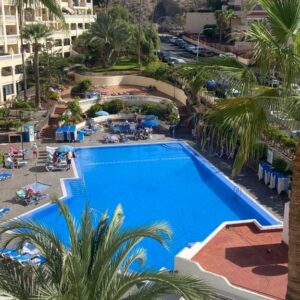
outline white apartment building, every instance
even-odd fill
[[[22,78],[22,70],[21,45],[19,37],[19,18],[16,6],[14,0],[0,0],[0,106],[9,100],[14,99],[21,90],[23,85]],[[70,56],[72,45],[72,41],[90,27],[90,25],[94,20],[92,0],[60,0],[60,5],[64,14],[67,25],[67,29],[62,30],[60,21],[55,17],[44,7],[36,8],[24,8],[24,25],[34,22],[43,22],[51,29],[53,33],[51,37],[54,42],[52,50],[56,55],[60,55],[66,57]],[[30,57],[31,48],[28,44],[25,49],[26,53],[26,57]]]

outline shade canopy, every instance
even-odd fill
[[[97,116],[107,116],[110,114],[108,112],[104,111],[99,111],[95,113]]]
[[[57,153],[61,153],[74,152],[75,150],[76,149],[72,146],[66,145],[61,145],[63,146],[59,146],[56,150]]]
[[[156,120],[146,120],[144,121],[143,121],[141,125],[143,126],[141,127],[155,127],[159,125],[159,122]]]

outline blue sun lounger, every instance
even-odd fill
[[[0,219],[2,217],[10,211],[10,209],[8,208],[1,208],[0,211]]]
[[[0,181],[3,181],[12,177],[12,174],[8,173],[0,172]]]
[[[19,256],[14,257],[13,259],[14,259],[20,263],[22,263],[26,262],[30,260],[34,257],[34,255],[26,253],[27,254],[20,254],[19,252]]]
[[[35,257],[31,259],[30,263],[35,264],[33,265],[39,266],[45,262],[47,260],[42,256],[40,255],[36,255]]]
[[[2,256],[6,256],[10,253],[14,252],[16,250],[12,248],[5,248],[0,250],[0,255]]]

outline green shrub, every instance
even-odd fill
[[[7,130],[9,130],[9,128],[18,128],[22,125],[22,121],[18,119],[3,119],[5,120],[0,120],[0,128]]]
[[[92,86],[92,81],[89,79],[82,79],[78,84],[78,86],[81,92],[84,93],[88,91]]]
[[[278,159],[274,159],[272,165],[276,171],[281,172],[279,173],[284,173],[286,171],[287,167],[287,162],[284,160],[280,158],[276,158]]]
[[[86,55],[84,54],[74,54],[76,55],[72,55],[68,58],[68,62],[72,64],[84,64],[86,60]]]
[[[19,100],[18,99],[16,100],[12,103],[12,108],[15,109],[29,109],[34,107],[34,103],[31,101],[29,101]]]
[[[165,120],[168,118],[169,112],[167,107],[163,105],[159,104],[149,103],[145,103],[141,105],[141,110],[144,115],[148,115],[152,114],[158,116],[159,119]]]
[[[127,103],[122,100],[118,99],[114,99],[116,100],[109,101],[102,104],[102,109],[107,112],[111,114],[116,114],[123,110],[127,107]]]
[[[72,114],[73,115],[80,115],[82,112],[79,102],[78,97],[76,100],[76,97],[73,101],[69,102],[68,103],[68,108]]]
[[[7,107],[4,107],[0,108],[0,118],[4,118],[8,117],[9,113],[9,109]]]
[[[97,104],[92,105],[87,112],[87,116],[90,118],[92,118],[96,117],[96,112],[103,110],[102,105],[99,103],[95,103]]]
[[[155,78],[153,79],[162,80],[167,79],[170,75],[171,71],[170,66],[164,63],[160,62],[154,62],[149,64],[148,64],[143,73],[145,76]]]
[[[297,139],[290,137],[278,130],[274,128],[269,126],[264,132],[264,137],[266,141],[274,147],[284,152],[289,155],[294,155],[296,150],[297,143]]]
[[[58,101],[60,97],[58,92],[52,91],[48,91],[47,96],[47,98],[51,100],[54,100]]]
[[[168,120],[170,124],[171,125],[177,125],[180,119],[177,113],[173,112],[171,112],[168,116]]]
[[[71,89],[71,95],[73,96],[77,96],[84,97],[86,92],[92,87],[92,83],[90,79],[82,79],[82,80],[78,82],[78,84]]]

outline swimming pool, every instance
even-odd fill
[[[167,143],[80,148],[76,150],[77,156],[75,162],[78,179],[68,179],[64,180],[67,196],[65,200],[75,217],[80,218],[86,200],[89,205],[98,216],[107,209],[110,215],[118,204],[122,204],[125,215],[125,226],[134,226],[150,224],[159,220],[167,221],[172,229],[173,237],[168,250],[162,248],[159,244],[148,240],[141,245],[147,249],[148,257],[148,265],[158,269],[162,267],[172,268],[175,255],[190,243],[201,241],[205,238],[224,221],[236,221],[250,219],[255,219],[263,225],[275,225],[280,223],[255,202],[201,156],[186,144],[181,142],[170,142]],[[60,237],[67,243],[65,225],[58,213],[57,206],[49,205],[30,213],[29,217],[42,221],[55,229]]]

